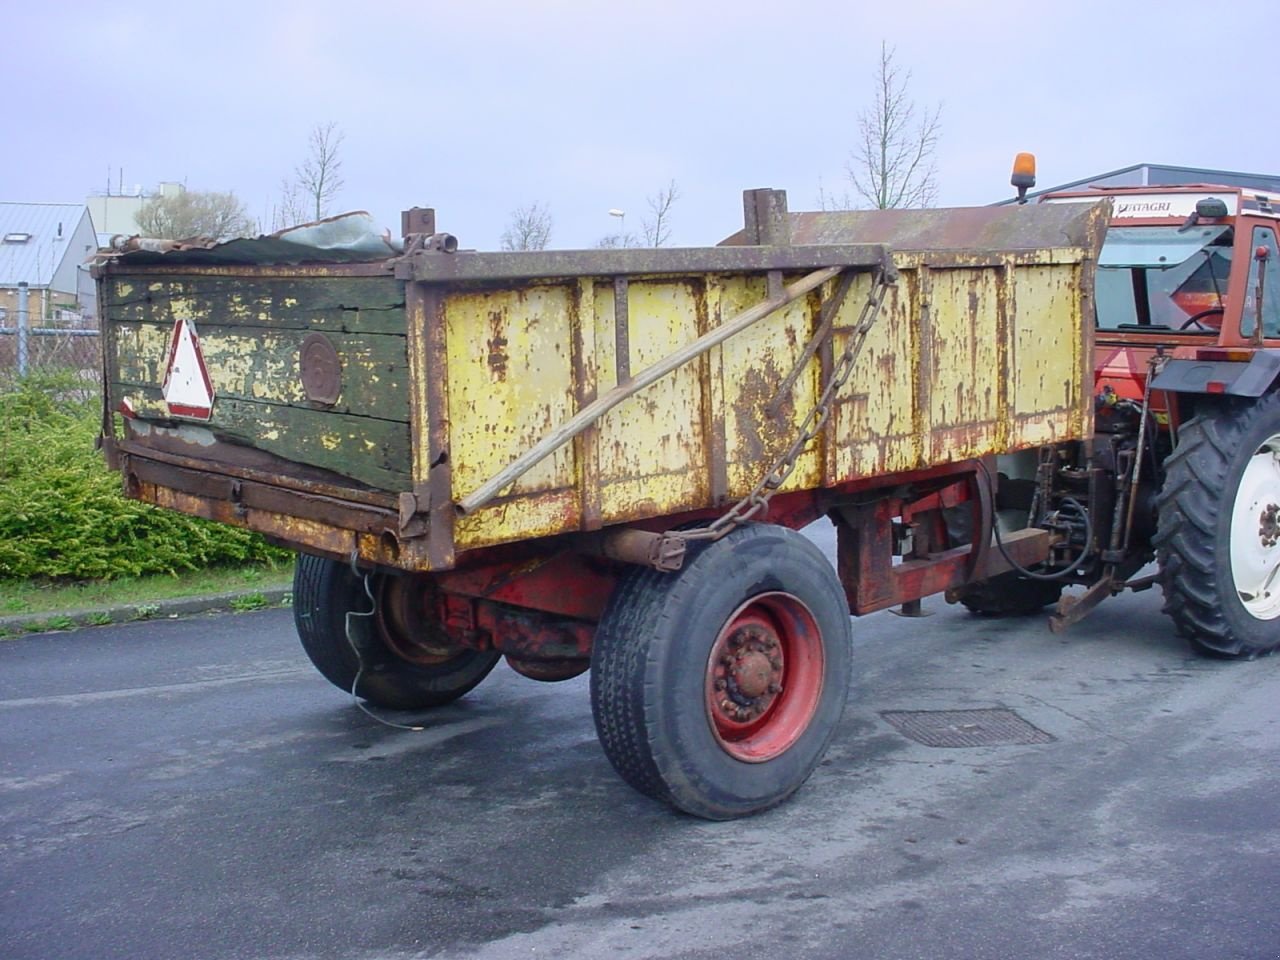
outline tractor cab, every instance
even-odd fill
[[[1130,340],[1144,344],[1150,337],[1182,347],[1204,347],[1206,339],[1221,347],[1263,345],[1260,341],[1280,338],[1280,290],[1276,290],[1277,228],[1280,223],[1280,200],[1245,188],[1204,185],[1158,187],[1137,187],[1046,195],[1042,202],[1067,202],[1108,198],[1113,201],[1113,214],[1096,271],[1095,312],[1099,342]]]
[[[1111,199],[1114,208],[1095,273],[1095,368],[1099,411],[1113,399],[1143,400],[1153,356],[1243,367],[1261,348],[1280,348],[1280,197],[1248,188],[1207,184],[1168,186],[1105,187],[1050,193],[1038,198],[1041,203],[1065,203]],[[1034,157],[1019,155],[1012,180],[1024,203],[1027,186],[1034,184]],[[1233,393],[1232,384],[1210,372],[1194,392]],[[1158,418],[1165,420],[1161,397],[1151,401]]]

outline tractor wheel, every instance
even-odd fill
[[[958,601],[974,614],[989,616],[1021,616],[1035,613],[1058,601],[1063,589],[1063,583],[1031,579],[1011,571],[968,586]]]
[[[364,578],[354,574],[347,564],[300,553],[295,570],[293,594],[296,628],[306,654],[324,678],[349,693],[360,679],[354,693],[376,705],[396,709],[417,709],[447,704],[469,691],[487,675],[501,656],[497,652],[476,650],[452,643],[425,611],[429,591],[412,578],[374,572],[368,580],[373,601],[366,592]]]
[[[1158,530],[1155,539],[1166,611],[1198,650],[1217,655],[1252,658],[1280,649],[1280,394],[1269,394],[1256,400],[1223,402],[1200,414],[1179,429],[1177,448],[1165,463],[1166,479],[1159,498]]]
[[[851,656],[851,628],[846,596],[829,562],[811,542],[793,530],[762,524],[738,528],[720,541],[695,549],[677,574],[635,569],[622,580],[599,625],[592,649],[591,698],[597,733],[608,758],[622,777],[641,792],[708,820],[725,820],[758,812],[782,802],[805,782],[823,755],[839,721],[848,691]]]

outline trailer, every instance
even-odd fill
[[[453,701],[477,685],[500,660],[532,680],[563,680],[588,670],[595,727],[609,761],[633,788],[694,815],[723,820],[770,808],[798,790],[823,756],[844,707],[851,674],[851,616],[892,607],[918,613],[921,597],[949,590],[956,599],[1010,574],[1045,569],[1089,522],[1061,509],[1049,523],[1003,467],[1094,436],[1093,282],[1110,201],[1009,207],[791,215],[781,190],[745,192],[743,230],[717,247],[492,253],[462,250],[427,208],[405,212],[400,243],[360,230],[358,218],[341,218],[265,238],[224,243],[130,241],[95,267],[103,322],[103,449],[131,498],[255,530],[299,552],[293,607],[303,649],[333,684],[383,708],[421,709]],[[825,515],[838,530],[837,569],[797,530]]]

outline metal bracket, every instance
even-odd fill
[[[634,529],[625,529],[604,535],[598,541],[600,551],[604,556],[627,563],[648,566],[663,572],[674,572],[682,568],[688,542],[676,533],[656,533]]]
[[[426,536],[429,530],[429,514],[431,501],[429,484],[419,484],[410,492],[402,492],[398,497],[399,519],[399,534],[404,539]]]

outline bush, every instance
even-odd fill
[[[173,573],[210,566],[286,560],[291,554],[269,545],[258,534],[155,508],[123,497],[119,475],[108,471],[95,445],[100,420],[97,396],[85,397],[84,384],[67,375],[43,374],[8,384],[0,395],[0,578],[110,579],[153,573]]]

